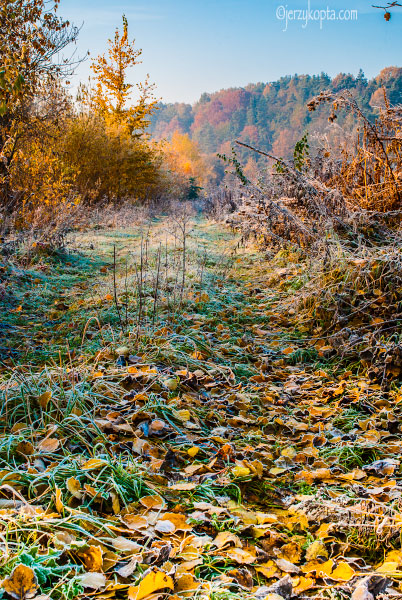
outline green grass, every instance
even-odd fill
[[[368,446],[360,445],[357,443],[352,443],[342,446],[338,446],[331,448],[326,447],[320,450],[320,455],[324,460],[335,459],[333,464],[339,465],[347,470],[350,470],[357,467],[361,467],[374,461],[380,458],[383,454],[381,447],[377,446]]]
[[[41,594],[52,590],[51,598],[72,598],[84,595],[78,576],[80,564],[70,547],[62,556],[52,541],[57,533],[71,533],[79,543],[96,543],[115,554],[111,541],[122,522],[115,505],[134,514],[143,510],[141,498],[158,493],[164,498],[167,510],[193,512],[196,501],[228,509],[192,523],[196,533],[214,536],[222,530],[235,533],[249,544],[258,543],[232,508],[242,503],[247,510],[282,514],[298,494],[334,501],[340,495],[352,504],[358,501],[358,491],[335,475],[361,467],[387,454],[385,444],[370,445],[352,441],[335,445],[325,440],[326,431],[332,426],[347,434],[368,416],[362,404],[343,405],[322,419],[309,412],[309,404],[332,407],[332,390],[339,385],[337,359],[325,360],[306,344],[305,335],[290,327],[279,327],[269,313],[286,292],[264,288],[265,269],[257,273],[262,257],[249,249],[233,251],[236,239],[230,232],[196,219],[189,240],[186,286],[181,303],[179,298],[180,258],[179,243],[171,239],[166,259],[169,272],[160,291],[154,317],[154,290],[158,245],[165,234],[164,220],[153,221],[149,235],[148,262],[139,315],[139,293],[137,281],[141,239],[140,229],[89,232],[78,236],[82,254],[40,258],[21,274],[23,285],[9,307],[23,305],[23,310],[4,315],[6,322],[16,330],[7,339],[8,349],[15,352],[13,361],[6,358],[1,375],[0,486],[8,499],[11,487],[27,501],[48,511],[28,519],[17,511],[0,519],[10,550],[10,559],[0,574],[4,578],[18,561],[25,560],[42,576]],[[227,586],[215,579],[238,567],[229,556],[206,548],[195,574],[212,583],[211,600],[232,600],[249,597],[235,582]],[[314,527],[307,534],[279,519],[272,528],[280,546],[288,540],[306,544],[314,539]],[[127,363],[117,363],[116,347],[126,346],[134,363],[155,366],[156,376],[130,379]],[[334,470],[334,483],[298,481],[295,475],[301,470],[313,471],[324,463]],[[294,376],[298,386],[315,378],[315,370],[325,366],[328,378],[297,396],[286,395],[286,382]],[[377,557],[375,542],[345,531],[336,538],[336,547],[347,542],[358,549],[364,546],[370,559]],[[288,445],[296,447],[302,460],[288,462],[286,472],[271,476],[270,471]],[[114,299],[112,252],[117,246],[116,293],[125,321],[121,327]],[[233,467],[253,463],[264,468],[262,478],[251,470],[247,476],[235,477]],[[39,443],[48,435],[60,441],[52,453],[40,452]],[[156,419],[166,423],[162,437],[149,435],[149,424]],[[298,350],[286,356],[282,353],[291,340],[296,340]],[[174,490],[176,482],[190,482],[194,489]],[[92,458],[102,459],[96,468],[85,468],[85,463]],[[32,453],[25,457],[20,444],[32,443]],[[299,288],[301,278],[292,280],[289,293]],[[132,425],[121,435],[113,424]],[[190,425],[177,411],[190,410]],[[52,392],[46,406],[41,405],[41,395]],[[72,493],[72,479],[79,488],[80,499]],[[200,449],[193,459],[187,453],[194,445]],[[140,577],[146,565],[140,565],[132,582]],[[299,432],[294,422],[303,423],[308,429]],[[177,388],[167,386],[168,379],[178,380]],[[168,449],[174,458],[163,466]],[[268,584],[260,574],[253,583]],[[190,465],[202,467],[197,471],[183,470]],[[318,389],[328,385],[328,397]],[[301,454],[310,446],[318,452]]]

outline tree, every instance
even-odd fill
[[[20,142],[32,129],[32,120],[44,115],[37,110],[35,115],[33,108],[34,101],[45,82],[53,82],[71,73],[76,63],[72,58],[57,59],[60,54],[71,42],[76,40],[79,30],[57,15],[59,0],[2,0],[0,7],[0,193],[2,202],[6,202],[9,194],[9,181],[10,169]]]
[[[149,117],[156,108],[157,100],[154,96],[154,85],[149,82],[149,74],[145,81],[136,85],[140,97],[135,105],[130,104],[134,85],[127,81],[127,70],[141,63],[140,58],[143,50],[135,48],[135,40],[129,41],[128,36],[128,23],[126,18],[123,14],[123,29],[122,33],[116,28],[114,39],[107,40],[109,47],[106,58],[103,54],[93,61],[91,67],[95,75],[96,85],[92,100],[93,105],[107,118],[111,118],[125,125],[130,134],[142,134],[149,124]]]
[[[205,184],[213,175],[212,168],[207,163],[201,153],[198,144],[190,138],[188,134],[182,134],[178,131],[174,131],[171,142],[167,144],[165,151],[168,163],[171,169],[186,178],[188,182],[191,177],[197,183]]]
[[[202,187],[197,185],[195,177],[190,177],[189,179],[189,183],[187,197],[188,200],[194,200],[198,198],[199,198],[199,194],[202,189]]]

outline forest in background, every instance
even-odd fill
[[[179,103],[170,104],[158,103],[158,108],[150,119],[150,133],[154,139],[174,139],[179,134],[185,135],[198,144],[201,152],[207,155],[207,161],[213,166],[214,179],[220,181],[224,174],[222,163],[216,157],[216,153],[230,153],[233,141],[237,139],[280,157],[290,158],[297,143],[306,131],[318,137],[344,135],[344,131],[352,131],[357,122],[353,114],[339,116],[339,130],[328,127],[328,113],[324,110],[319,110],[313,115],[307,110],[306,103],[325,89],[335,93],[348,89],[369,119],[373,120],[378,114],[378,108],[384,105],[383,91],[384,87],[392,105],[402,102],[402,68],[391,66],[383,69],[374,79],[367,80],[362,70],[356,75],[341,73],[333,78],[324,73],[317,75],[297,75],[282,77],[275,82],[250,84],[243,88],[224,89],[213,93],[204,93],[194,105]],[[239,155],[246,162],[245,171],[254,175],[264,161],[247,149],[238,149]],[[316,146],[322,141],[317,139]]]

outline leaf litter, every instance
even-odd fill
[[[235,253],[224,273],[213,264],[205,267],[203,288],[192,287],[179,311],[167,313],[169,307],[163,301],[155,327],[141,330],[139,335],[119,334],[115,323],[112,338],[100,337],[94,353],[91,345],[64,364],[33,369],[24,366],[4,372],[0,461],[0,573],[2,594],[15,599],[95,597],[100,598],[195,598],[219,600],[251,598],[275,600],[310,597],[369,600],[385,593],[396,596],[402,592],[402,505],[400,420],[402,393],[395,384],[386,391],[364,374],[347,370],[321,355],[300,356],[298,345],[289,342],[289,330],[295,326],[292,315],[281,311],[282,293],[275,284],[268,288],[263,283],[276,267],[250,249]],[[232,237],[219,238],[210,224],[200,231],[210,246],[222,248]],[[80,295],[79,304],[86,316],[97,299]],[[75,318],[74,297],[69,309]]]

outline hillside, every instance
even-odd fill
[[[211,94],[204,93],[193,106],[183,103],[161,104],[151,120],[150,133],[156,139],[170,138],[175,130],[187,134],[197,142],[204,153],[215,156],[217,152],[229,152],[233,141],[237,139],[283,157],[290,156],[295,144],[305,131],[324,133],[328,125],[328,114],[326,110],[309,113],[306,107],[307,102],[322,90],[330,90],[334,92],[347,89],[355,96],[367,116],[374,117],[375,107],[383,103],[383,94],[381,88],[385,86],[391,104],[402,103],[402,68],[389,67],[382,70],[377,77],[368,80],[361,70],[357,76],[341,73],[332,79],[324,73],[317,75],[298,75],[282,77],[276,82],[250,84],[244,88],[224,89]],[[352,117],[338,121],[349,128],[353,126]]]

